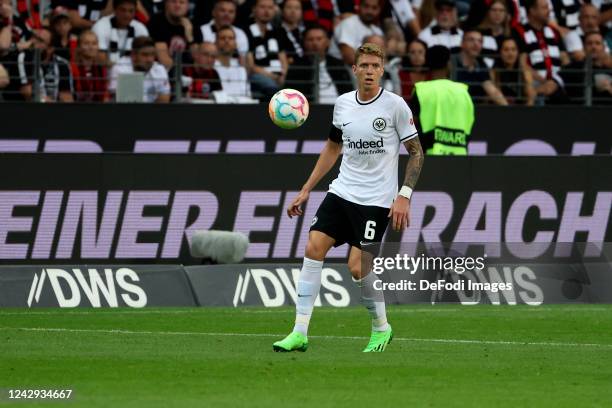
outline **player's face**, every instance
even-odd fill
[[[235,19],[236,13],[236,6],[232,2],[224,1],[216,4],[213,10],[212,15],[215,21],[218,26],[232,25]]]
[[[259,22],[266,23],[270,22],[273,19],[275,12],[274,0],[258,0],[255,6],[254,10],[254,14],[255,20]]]
[[[367,55],[361,55],[353,67],[353,72],[359,84],[359,89],[368,90],[378,87],[384,71],[383,61],[378,56],[365,54]]]

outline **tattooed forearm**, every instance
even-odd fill
[[[405,142],[404,145],[409,153],[410,156],[406,167],[404,183],[402,184],[414,189],[420,175],[424,160],[424,155],[418,135],[417,136]]]

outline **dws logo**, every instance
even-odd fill
[[[27,302],[29,308],[34,303],[38,303],[44,286],[48,281],[59,306],[63,308],[77,307],[81,305],[82,295],[83,293],[91,306],[97,308],[102,307],[101,294],[109,307],[119,307],[119,297],[127,307],[140,308],[147,306],[147,296],[143,289],[132,282],[141,281],[136,272],[128,268],[121,268],[115,271],[109,268],[104,268],[104,279],[96,269],[87,269],[88,279],[86,279],[83,272],[79,268],[72,269],[72,274],[63,269],[51,268],[42,269],[41,274],[35,274],[31,285]],[[122,293],[118,294],[117,286]]]
[[[285,268],[276,268],[274,272],[266,269],[256,268],[246,269],[246,274],[239,274],[233,301],[234,307],[245,303],[248,290],[254,283],[258,296],[257,301],[249,301],[248,305],[258,305],[262,303],[266,307],[276,307],[291,303],[295,304],[297,296],[296,290],[300,268],[293,268],[288,272],[292,275],[291,279]],[[315,306],[322,306],[322,299],[326,304],[336,307],[347,307],[350,303],[350,294],[343,285],[342,275],[337,271],[331,268],[323,268],[321,276],[321,288],[320,293],[315,302]],[[287,295],[290,301],[286,303]]]

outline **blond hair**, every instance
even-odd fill
[[[383,63],[385,59],[385,53],[383,49],[379,46],[373,43],[365,43],[356,50],[355,55],[355,63],[356,65],[361,55],[373,55],[380,58]]]

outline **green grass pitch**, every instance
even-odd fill
[[[293,323],[293,308],[221,308],[114,310],[40,310],[0,309],[0,387],[4,387],[0,406],[139,407],[565,407],[612,407],[612,306],[599,305],[545,306],[389,306],[388,315],[396,336],[384,354],[361,354],[369,335],[369,318],[364,308],[316,308],[311,322],[310,347],[306,353],[273,353],[271,343],[287,334]],[[11,403],[6,400],[6,388],[58,388],[73,388],[74,398],[71,402]]]

